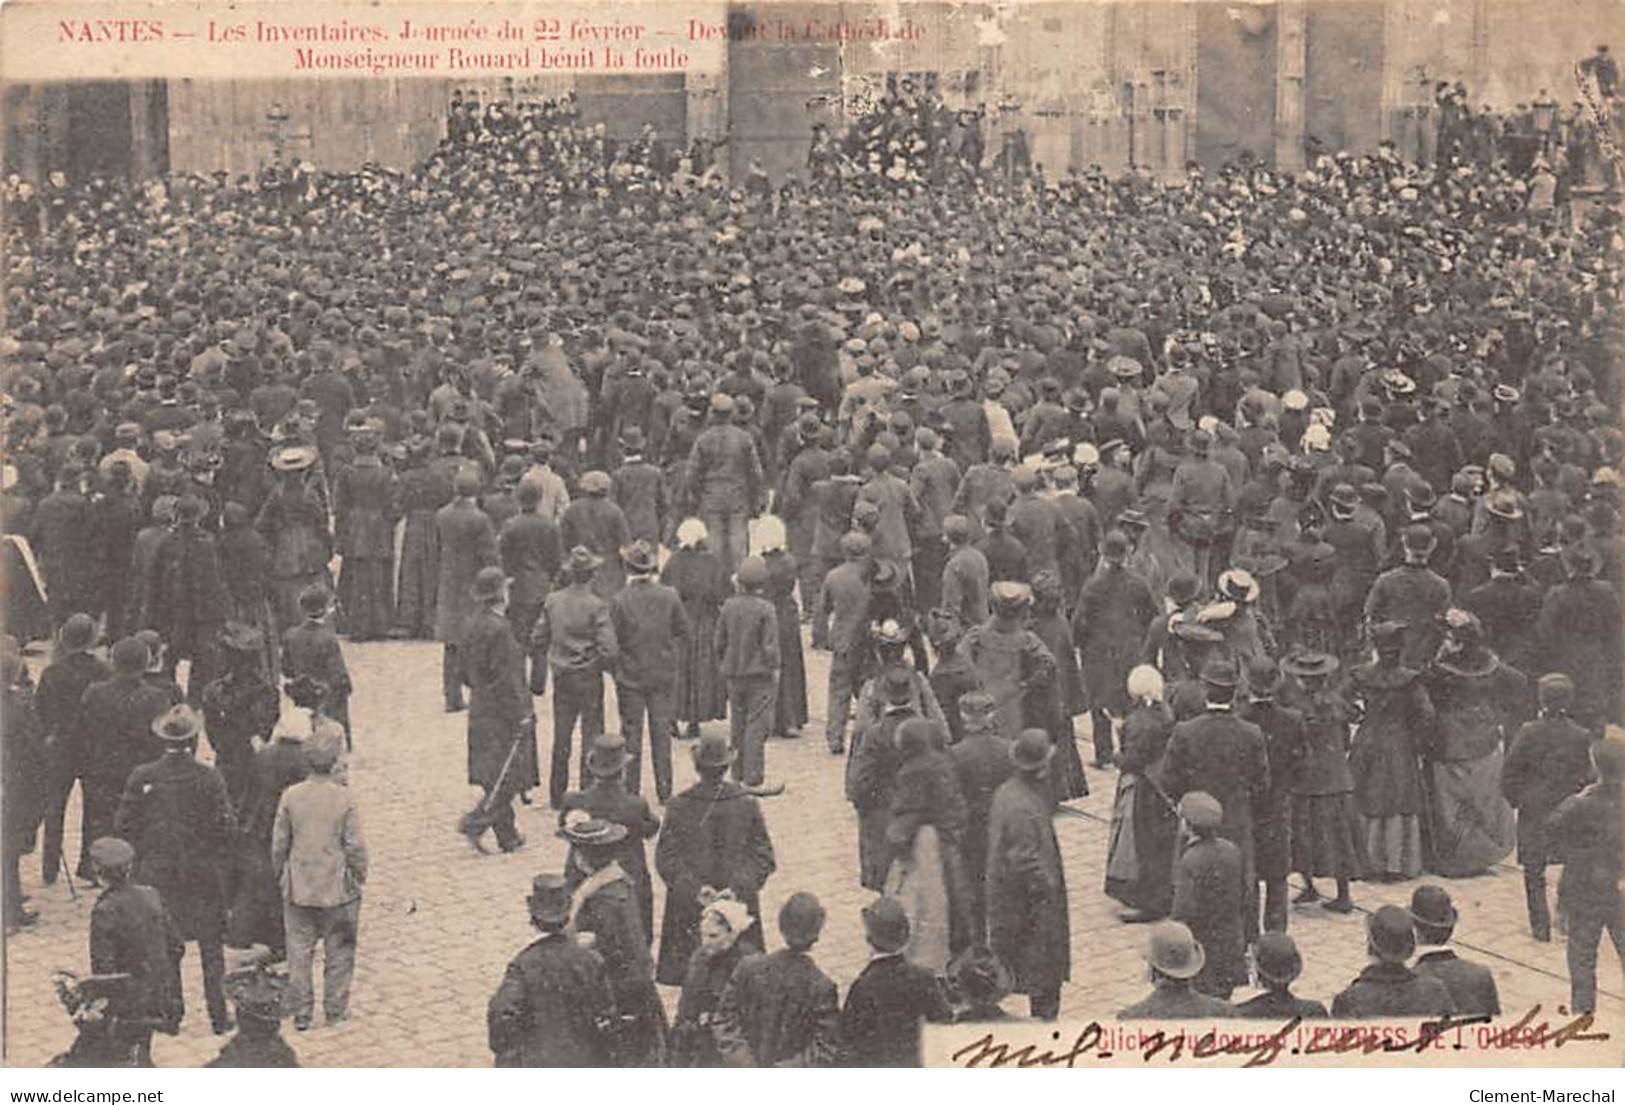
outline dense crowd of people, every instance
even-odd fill
[[[350,717],[345,639],[429,638],[443,645],[444,708],[468,714],[469,840],[522,849],[512,804],[544,786],[572,852],[564,873],[538,875],[527,902],[541,938],[515,959],[489,1009],[492,1053],[509,1063],[917,1063],[919,1020],[989,1017],[1011,991],[1054,1019],[1070,969],[1068,893],[1053,816],[1116,772],[1105,891],[1145,923],[1155,994],[1125,1016],[1227,1015],[1252,966],[1268,993],[1239,1012],[1297,1010],[1287,893],[1349,912],[1357,881],[1469,876],[1518,853],[1535,940],[1566,928],[1574,1011],[1592,1010],[1600,934],[1625,953],[1620,901],[1620,600],[1620,227],[1615,209],[1547,203],[1538,165],[1328,154],[1299,174],[1246,162],[1182,180],[921,173],[909,167],[924,107],[893,104],[838,163],[815,135],[809,182],[723,181],[708,149],[611,143],[566,100],[544,104],[454,103],[446,143],[411,171],[291,172],[261,181],[191,176],[9,187],[4,490],[7,925],[29,926],[18,866],[37,844],[46,883],[66,869],[63,817],[76,782],[84,810],[76,877],[106,885],[91,922],[91,969],[135,981],[69,992],[87,1052],[148,1060],[151,1034],[179,1024],[178,948],[198,942],[212,1027],[230,1032],[225,980],[243,978],[229,1061],[289,1059],[277,1025],[312,1026],[314,945],[325,944],[324,1014],[344,1020],[368,856],[343,764],[367,725]],[[824,918],[816,898],[795,894],[778,919],[785,948],[766,955],[759,895],[776,864],[758,799],[774,793],[772,738],[799,735],[816,691],[857,822],[871,962],[844,1000],[808,957]],[[1371,966],[1331,1007],[1336,1016],[1488,1011],[1480,973],[1413,950],[1448,941],[1456,910],[1433,883],[1369,919]],[[264,966],[227,968],[243,946],[287,959],[287,994],[268,998]],[[671,741],[687,739],[700,781],[674,790]],[[831,654],[826,687],[808,687],[804,644]],[[534,736],[539,696],[553,716],[549,757]],[[967,128],[951,145],[962,167],[983,160]],[[23,647],[50,638],[36,686]],[[1554,923],[1544,871],[1563,865]],[[657,986],[682,987],[670,1025]],[[651,879],[667,887],[657,941]],[[645,746],[660,818],[643,798]],[[281,690],[313,719],[282,715]]]

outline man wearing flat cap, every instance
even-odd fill
[[[536,875],[526,900],[531,922],[541,935],[509,963],[502,981],[487,1007],[488,1044],[498,1067],[604,1067],[614,1062],[611,1031],[616,1006],[600,954],[579,942],[569,927],[572,910],[571,893],[563,877],[555,874]]]
[[[1246,984],[1244,913],[1248,897],[1242,866],[1242,856],[1235,844],[1217,835],[1224,815],[1218,801],[1204,791],[1190,791],[1179,800],[1179,815],[1187,835],[1184,850],[1174,864],[1171,918],[1187,925],[1206,952],[1206,961],[1192,984],[1203,993],[1227,1001],[1234,988]]]
[[[762,506],[765,489],[762,464],[751,435],[732,421],[734,400],[720,391],[711,398],[710,423],[695,441],[689,459],[685,482],[691,512],[699,516],[712,536],[716,552],[730,572],[735,572],[748,551],[748,519]]]
[[[221,774],[194,758],[201,725],[196,714],[184,705],[174,707],[153,722],[152,733],[165,747],[161,758],[135,768],[130,774],[114,819],[114,831],[134,847],[136,855],[132,881],[156,888],[174,916],[182,939],[198,943],[209,1016],[215,1034],[224,1034],[231,1027],[223,989],[226,879],[238,826]]]
[[[136,856],[135,849],[121,837],[100,837],[87,847],[91,864],[104,888],[92,908],[89,929],[89,969],[96,975],[128,974],[129,978],[109,999],[105,1015],[112,1043],[120,1049],[135,1049],[138,1065],[151,1066],[151,1039],[155,1028],[173,1036],[185,1014],[179,965],[186,946],[175,921],[157,889],[131,881],[131,872]]]
[[[1216,835],[1234,843],[1242,854],[1247,936],[1255,936],[1257,924],[1254,825],[1267,812],[1264,804],[1271,786],[1266,740],[1260,727],[1235,715],[1235,696],[1240,677],[1234,661],[1218,656],[1204,666],[1201,677],[1206,701],[1205,712],[1175,724],[1165,754],[1162,783],[1170,798],[1177,801],[1192,791],[1206,792],[1219,802],[1223,816]]]

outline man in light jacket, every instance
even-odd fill
[[[282,887],[289,970],[287,1002],[296,1029],[303,1031],[311,1027],[314,998],[312,964],[316,942],[324,944],[323,1007],[329,1026],[345,1020],[354,965],[361,892],[367,873],[367,856],[354,796],[333,773],[342,747],[342,729],[326,722],[306,746],[312,776],[288,788],[280,801],[273,828],[272,861]]]

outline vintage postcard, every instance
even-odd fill
[[[1625,11],[1616,0],[1037,0],[470,2],[15,0],[0,9],[3,303],[0,307],[0,710],[4,755],[4,1063],[9,1067],[884,1067],[1096,1069],[1618,1067],[1625,1058],[1625,916],[1622,912],[1621,172]],[[1613,1101],[1611,1084],[1575,1075],[1535,1101]]]

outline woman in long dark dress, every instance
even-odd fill
[[[1107,894],[1136,912],[1128,919],[1145,922],[1165,916],[1171,905],[1173,864],[1178,831],[1178,816],[1161,789],[1160,775],[1164,753],[1174,725],[1174,716],[1163,701],[1163,678],[1154,666],[1140,665],[1130,671],[1127,682],[1128,692],[1135,705],[1122,727],[1122,747],[1115,760],[1120,771],[1109,837],[1105,885]]]
[[[721,606],[731,592],[726,567],[708,548],[708,533],[703,523],[693,517],[678,525],[677,546],[662,571],[661,581],[680,593],[691,629],[680,661],[676,721],[687,729],[676,734],[691,739],[698,737],[700,723],[725,717],[726,692],[715,659],[715,632]]]
[[[773,603],[777,617],[780,666],[772,734],[785,737],[797,737],[808,720],[807,686],[801,639],[801,620],[796,595],[798,565],[795,557],[787,551],[784,527],[776,518],[768,517],[759,532],[761,552],[768,569],[768,580],[764,595]]]

